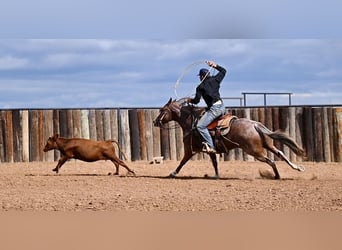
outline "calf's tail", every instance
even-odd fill
[[[305,151],[294,141],[284,133],[280,131],[275,131],[273,132],[271,131],[262,124],[260,123],[256,123],[254,126],[258,133],[262,135],[266,135],[270,137],[275,140],[277,140],[286,145],[296,154],[300,156],[303,156],[305,153]]]
[[[124,157],[126,161],[128,159],[126,155],[122,150],[119,144],[116,140],[111,140],[111,142],[115,143],[117,146],[119,150],[119,154],[120,152]]]

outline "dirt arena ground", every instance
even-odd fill
[[[277,162],[278,167],[282,180],[273,180],[261,178],[260,172],[264,173],[270,171],[269,167],[262,163],[252,161],[246,162],[220,162],[219,166],[221,178],[217,180],[205,178],[205,174],[213,175],[213,170],[209,160],[195,161],[188,162],[183,168],[176,179],[164,178],[177,167],[177,161],[166,161],[162,164],[149,164],[149,162],[128,162],[129,166],[136,172],[136,177],[126,176],[126,169],[120,168],[120,176],[107,175],[114,171],[111,162],[102,161],[94,163],[87,163],[79,161],[71,160],[62,167],[58,175],[51,171],[56,166],[56,162],[14,163],[1,163],[0,172],[0,211],[342,211],[342,163],[319,163],[305,162],[300,164],[306,167],[305,173],[293,170],[284,162]]]
[[[177,167],[177,161],[167,161],[162,164],[150,164],[146,162],[130,162],[129,166],[136,171],[136,177],[125,176],[127,170],[121,169],[120,176],[107,175],[114,171],[111,162],[86,163],[72,160],[65,164],[58,175],[51,171],[57,163],[52,162],[0,164],[0,248],[5,249],[80,249],[85,250],[104,249],[166,249],[262,249],[293,250],[340,249],[342,242],[340,235],[342,219],[342,163],[302,163],[306,168],[306,172],[298,172],[293,170],[283,162],[278,162],[278,167],[282,180],[262,179],[259,173],[267,173],[271,169],[260,162],[219,162],[221,179],[216,180],[203,177],[214,173],[209,161],[190,161],[182,170],[176,179],[164,178]]]

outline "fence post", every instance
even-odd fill
[[[338,163],[339,162],[342,162],[342,108],[336,108],[336,116],[337,124],[338,138],[335,139],[338,141],[338,146],[336,154]]]
[[[23,162],[28,162],[29,160],[29,115],[28,110],[23,110],[21,114],[22,124],[22,149],[23,147],[22,154],[23,154],[22,157]]]

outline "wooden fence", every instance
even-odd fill
[[[169,123],[170,129],[160,129],[153,126],[152,121],[159,114],[159,109],[141,109],[137,108],[127,109],[117,108],[113,109],[90,109],[16,110],[0,110],[0,162],[56,161],[59,157],[59,151],[42,152],[47,138],[57,133],[64,138],[78,137],[96,140],[117,139],[130,161],[146,160],[150,161],[156,156],[164,156],[164,159],[180,160],[183,154],[182,131],[174,122]],[[272,130],[280,129],[286,132],[293,138],[306,150],[307,158],[303,159],[294,155],[285,145],[275,144],[288,155],[292,161],[342,162],[342,107],[310,107],[306,106],[288,107],[283,107],[259,107],[227,108],[227,111],[239,117],[246,117],[263,123]],[[239,149],[235,149],[220,158],[220,160],[254,160]],[[200,159],[207,158],[206,154],[199,154],[193,159]],[[271,159],[279,160],[270,154]]]

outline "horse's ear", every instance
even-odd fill
[[[55,134],[53,138],[55,141],[59,136],[59,134]]]
[[[172,101],[172,97],[171,97],[168,102],[167,104],[170,104]]]

